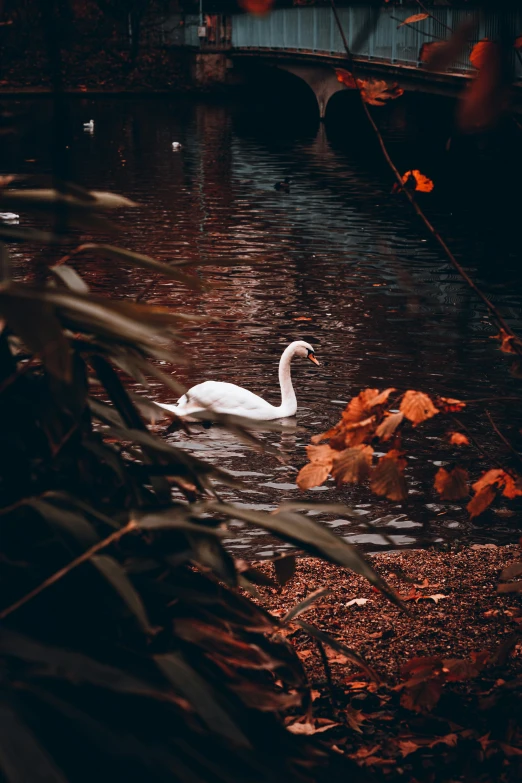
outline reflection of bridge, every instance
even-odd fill
[[[522,34],[522,11],[484,15],[473,9],[432,8],[433,16],[411,25],[400,25],[412,11],[395,6],[382,9],[374,25],[370,15],[375,12],[366,6],[356,5],[337,9],[351,52],[360,71],[390,78],[406,87],[434,92],[455,92],[475,71],[469,60],[470,47],[457,58],[445,73],[429,72],[419,58],[422,44],[446,39],[454,29],[467,19],[478,18],[473,41],[497,38],[502,24],[513,41]],[[322,117],[331,94],[344,88],[337,80],[332,66],[339,67],[346,58],[343,42],[331,8],[318,7],[310,8],[301,7],[274,11],[267,16],[237,15],[230,17],[208,17],[210,37],[199,42],[202,51],[226,51],[234,63],[247,58],[288,70],[306,81],[315,93]],[[516,78],[522,82],[522,60],[513,47],[512,64]],[[185,39],[186,44],[198,44],[194,30],[190,41]]]

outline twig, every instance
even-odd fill
[[[333,684],[331,669],[323,644],[319,639],[314,639],[319,652],[325,673],[328,689],[333,710],[337,711],[338,706]]]
[[[486,415],[493,429],[500,439],[512,454],[522,463],[522,456],[512,445],[499,429],[488,410],[485,410]]]
[[[0,612],[0,620],[2,620],[23,606],[46,589],[59,581],[70,572],[77,567],[87,561],[100,550],[105,548],[125,535],[133,530],[139,529],[137,523],[132,519],[127,525],[113,533],[87,550],[81,555],[56,572],[45,580],[39,585],[24,596]]]
[[[463,279],[484,303],[498,324],[506,333],[514,338],[513,347],[517,353],[522,354],[522,340],[516,335],[490,300],[478,287],[457,260],[445,241],[429,220],[417,203],[413,195],[408,189],[404,188],[401,175],[390,156],[387,149],[382,136],[362,96],[357,80],[355,80],[362,106],[368,120],[378,140],[380,148],[402,191],[425,226],[443,250],[448,259]],[[335,0],[330,0],[332,8],[348,57],[353,69],[353,58],[347,44],[339,17],[335,10]]]

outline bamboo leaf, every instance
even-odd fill
[[[286,625],[299,615],[311,607],[312,604],[320,598],[334,593],[330,588],[321,588],[309,594],[305,599],[288,611],[281,621],[283,625]]]
[[[125,572],[118,562],[111,557],[104,555],[95,555],[89,560],[120,596],[136,619],[144,633],[151,634],[154,632],[149,623],[145,608],[139,595],[128,578]]]
[[[344,655],[361,668],[369,675],[372,680],[378,682],[379,678],[374,669],[356,652],[339,641],[329,634],[319,629],[300,620],[296,620],[296,623],[307,633],[333,649],[338,652]]]
[[[272,532],[297,546],[302,547],[315,556],[324,557],[330,561],[346,567],[363,576],[376,586],[395,604],[404,608],[402,602],[393,590],[374,570],[362,554],[342,539],[319,525],[309,518],[292,512],[281,512],[274,514],[267,514],[213,501],[208,501],[205,506],[216,513],[220,513],[230,518],[249,522]]]
[[[90,252],[108,259],[125,262],[141,268],[149,269],[186,285],[193,290],[201,290],[203,286],[201,282],[198,278],[184,274],[174,267],[156,260],[149,256],[112,245],[91,243],[87,243],[80,246],[76,249],[76,253]]]
[[[13,285],[0,291],[0,311],[4,316],[12,330],[18,335],[31,351],[40,357],[49,373],[65,383],[70,383],[72,379],[72,361],[69,343],[63,333],[62,328],[51,306],[40,300],[25,300],[17,296]]]
[[[211,730],[244,748],[250,747],[249,741],[224,709],[218,702],[211,686],[193,669],[189,665],[180,654],[171,653],[164,655],[155,655],[154,659],[158,667],[177,692],[181,694],[187,698],[201,718]]]
[[[99,537],[94,528],[83,516],[70,510],[64,509],[56,505],[41,498],[29,498],[24,500],[24,504],[32,508],[52,526],[65,533],[68,537],[72,537],[86,549],[94,545],[99,541]]]
[[[76,271],[71,267],[64,264],[50,267],[49,270],[59,281],[63,283],[65,287],[77,293],[84,294],[89,293],[89,287]]]
[[[0,769],[3,779],[10,783],[66,783],[67,779],[45,750],[39,743],[34,735],[21,718],[4,699],[0,704]]]

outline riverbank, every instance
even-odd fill
[[[361,577],[311,558],[297,559],[295,575],[279,593],[269,588],[259,588],[262,605],[279,618],[315,590],[327,587],[333,592],[319,599],[300,619],[330,634],[364,658],[376,675],[376,681],[349,660],[349,656],[325,647],[326,667],[320,646],[296,624],[283,629],[282,635],[294,647],[306,670],[312,690],[313,705],[308,716],[289,715],[285,721],[295,733],[315,734],[335,751],[354,759],[378,778],[405,781],[514,781],[520,778],[522,753],[521,704],[522,686],[522,605],[519,593],[497,594],[497,583],[503,569],[521,559],[519,546],[498,547],[488,543],[449,551],[415,550],[378,554],[371,559],[375,567],[403,598],[411,616],[396,608]],[[273,566],[261,562],[258,567],[269,574]]]
[[[202,90],[193,77],[194,54],[191,50],[173,47],[152,47],[141,51],[134,63],[127,49],[112,47],[93,49],[89,46],[82,47],[78,46],[62,53],[63,90],[68,93],[93,95],[122,94],[162,94],[183,93]],[[47,52],[36,49],[25,53],[23,49],[4,60],[0,73],[0,94],[15,95],[45,94],[52,91],[52,79],[49,69]]]

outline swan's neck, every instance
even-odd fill
[[[290,366],[294,351],[292,346],[288,346],[282,354],[279,365],[279,379],[281,390],[281,411],[283,416],[292,416],[296,413],[297,407],[296,397],[292,383],[291,377]]]

